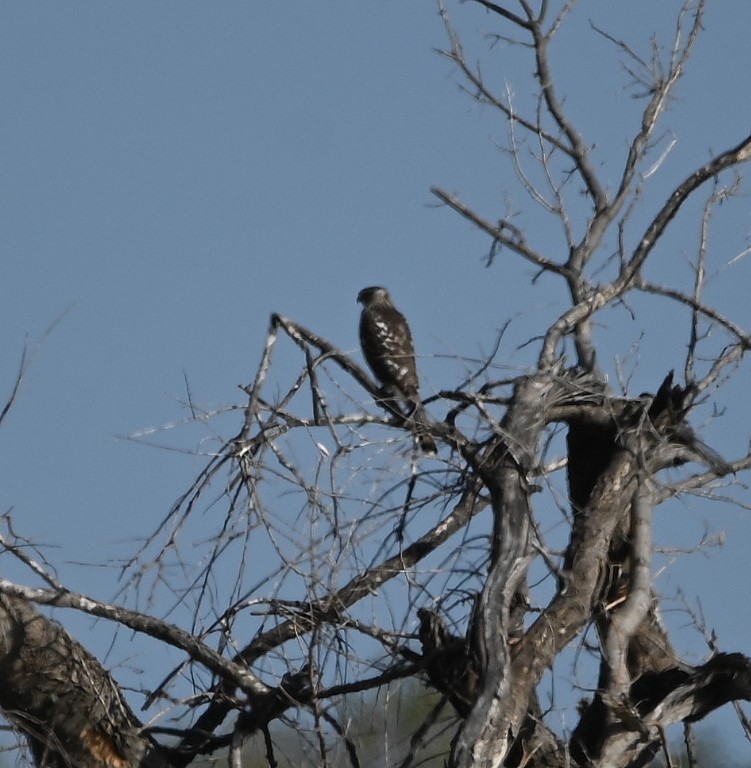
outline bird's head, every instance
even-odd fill
[[[365,306],[380,303],[390,303],[390,297],[388,292],[385,288],[378,286],[372,286],[361,289],[358,294],[357,301]]]

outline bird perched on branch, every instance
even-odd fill
[[[651,402],[648,412],[648,417],[659,433],[664,434],[669,442],[686,447],[692,458],[704,464],[711,470],[721,476],[733,473],[732,465],[699,438],[686,420],[686,416],[693,402],[695,387],[690,384],[685,387],[673,383],[674,373],[672,369],[665,378]]]
[[[633,399],[609,398],[605,392],[598,394],[602,402],[583,403],[581,412],[568,419],[568,475],[570,495],[575,513],[583,511],[599,478],[608,467],[620,444],[620,434],[638,426],[647,426],[652,436],[650,458],[663,460],[656,470],[672,465],[677,466],[690,460],[700,462],[720,477],[734,472],[733,466],[699,438],[686,419],[696,395],[695,384],[682,385],[674,383],[674,372],[670,371],[654,395],[646,392]],[[659,447],[667,449],[660,453]]]
[[[435,441],[428,431],[428,422],[420,397],[412,336],[405,317],[396,309],[387,290],[381,286],[364,287],[359,293],[357,299],[363,306],[359,328],[360,341],[364,357],[376,377],[383,387],[388,399],[403,402],[409,408],[408,415],[414,423],[415,437],[423,453],[433,454],[437,452]]]
[[[445,695],[461,717],[468,717],[476,699],[480,681],[480,674],[477,661],[470,644],[465,639],[450,634],[442,618],[433,611],[421,607],[417,612],[419,623],[419,638],[423,648],[428,678],[434,687]]]

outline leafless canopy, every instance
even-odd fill
[[[682,659],[660,617],[661,597],[655,586],[653,517],[659,505],[684,493],[711,494],[735,481],[751,464],[751,454],[727,459],[701,441],[690,424],[693,407],[706,401],[738,370],[751,343],[749,332],[705,298],[713,210],[739,190],[739,167],[751,157],[751,135],[695,164],[654,206],[649,182],[661,176],[670,145],[664,141],[669,106],[701,32],[706,1],[683,3],[669,44],[654,42],[651,57],[641,56],[614,31],[591,26],[589,33],[621,60],[641,99],[631,102],[640,112],[615,181],[603,179],[593,146],[570,115],[549,54],[577,10],[574,2],[474,0],[466,5],[487,28],[498,62],[506,51],[529,56],[535,79],[534,101],[516,105],[511,87],[498,89],[471,60],[445,6],[439,6],[449,42],[442,54],[455,68],[468,95],[501,117],[507,129],[505,151],[532,217],[555,226],[565,247],[545,250],[509,212],[484,214],[456,195],[435,187],[435,198],[489,235],[491,269],[518,257],[567,290],[568,306],[528,343],[537,358],[522,375],[498,376],[497,352],[482,361],[460,361],[468,374],[461,385],[425,399],[426,428],[439,447],[436,458],[415,454],[410,419],[381,401],[379,386],[348,352],[287,316],[272,314],[262,359],[234,414],[242,426],[207,457],[205,467],[125,567],[119,604],[109,604],[66,590],[9,529],[1,543],[47,583],[38,589],[0,579],[1,703],[9,719],[27,736],[38,765],[187,765],[204,755],[226,752],[237,766],[243,749],[259,749],[270,767],[290,761],[313,765],[449,765],[455,768],[647,765],[660,750],[671,761],[664,730],[675,723],[690,724],[723,705],[751,698],[751,661],[713,640],[706,663],[692,666]],[[671,329],[676,347],[687,349],[681,373],[662,371],[648,395],[613,389],[605,375],[594,327],[601,315],[645,293],[685,312],[685,330]],[[176,648],[175,665],[148,686],[145,706],[154,716],[146,726],[130,711],[110,674],[31,604],[76,608]],[[694,255],[675,285],[652,281],[649,268],[675,222],[698,200],[701,213]],[[583,690],[559,704],[549,689],[567,652]],[[67,667],[63,676],[44,665],[45,648]],[[61,698],[58,687],[74,679],[77,697]],[[76,710],[76,718],[61,718],[52,700]],[[574,713],[564,728],[555,714],[567,705]]]

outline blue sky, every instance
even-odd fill
[[[183,418],[186,380],[194,400],[209,409],[242,400],[236,386],[252,381],[272,310],[294,317],[346,349],[356,350],[357,292],[364,284],[387,284],[414,327],[427,392],[459,383],[463,371],[450,358],[487,352],[507,317],[515,317],[501,357],[513,368],[533,358],[515,346],[543,329],[564,307],[565,293],[549,279],[529,287],[532,270],[505,253],[486,269],[487,240],[456,215],[433,204],[431,184],[457,193],[490,219],[502,216],[509,198],[532,243],[559,258],[557,234],[521,192],[499,147],[507,136],[498,118],[460,92],[452,67],[433,50],[446,42],[433,1],[248,3],[133,2],[0,3],[0,323],[1,391],[9,394],[25,339],[34,355],[17,403],[0,433],[3,511],[12,507],[18,532],[50,547],[46,554],[71,587],[107,600],[115,591],[114,575],[74,564],[120,558],[132,539],[150,530],[202,465],[187,452],[155,449],[120,437]],[[650,34],[669,40],[672,3],[582,1],[552,57],[570,113],[587,134],[606,180],[615,183],[627,139],[637,125],[639,105],[612,48],[590,32],[589,19],[648,54]],[[661,147],[676,137],[675,147],[646,197],[656,201],[699,163],[747,134],[751,109],[747,85],[751,5],[715,1],[707,12],[706,29],[661,133]],[[666,586],[682,581],[689,596],[700,594],[708,625],[717,630],[725,649],[748,651],[749,618],[727,595],[748,576],[749,519],[738,508],[690,508],[685,519],[662,520],[666,536],[694,540],[704,525],[729,535],[725,549],[675,566]],[[599,332],[607,370],[640,339],[632,393],[655,387],[670,367],[682,367],[686,320],[662,314],[654,301],[634,300],[648,326],[645,335],[624,309],[607,315]],[[477,34],[497,27],[496,19],[470,4],[448,6],[491,83],[513,88],[522,107],[528,103],[531,63],[500,44],[494,57],[476,48]],[[711,258],[716,270],[746,247],[751,229],[747,196],[718,211]],[[710,425],[705,437],[731,457],[746,451],[749,431],[741,382],[718,397],[731,415]],[[749,327],[748,270],[743,260],[720,275],[709,294],[736,322]],[[674,251],[654,270],[667,281],[694,251],[695,221],[678,224]],[[153,441],[189,450],[212,429],[156,435]]]

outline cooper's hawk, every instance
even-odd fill
[[[460,716],[467,718],[479,693],[480,673],[473,651],[465,639],[450,634],[443,620],[433,611],[421,607],[417,612],[420,623],[419,637],[423,650],[428,678],[436,689],[445,694]]]
[[[409,410],[408,414],[415,424],[415,436],[422,451],[426,453],[436,453],[436,443],[427,431],[427,421],[420,397],[412,337],[406,319],[395,307],[387,290],[381,287],[375,286],[362,289],[356,298],[363,306],[359,329],[360,340],[364,357],[389,398],[404,402]]]

